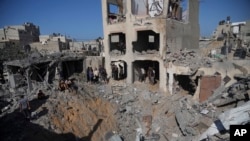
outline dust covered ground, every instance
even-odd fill
[[[158,83],[152,85],[148,83],[135,82],[134,84],[128,84],[123,81],[116,81],[110,80],[109,84],[100,83],[96,84],[85,83],[83,74],[77,74],[74,81],[78,88],[77,92],[70,92],[67,90],[63,92],[57,90],[57,83],[50,85],[46,85],[43,83],[33,82],[34,88],[33,92],[27,95],[25,86],[15,89],[11,89],[6,85],[2,85],[0,90],[1,96],[1,100],[0,135],[1,141],[25,141],[29,140],[46,141],[50,140],[71,141],[122,141],[133,141],[141,137],[141,139],[152,141],[165,141],[169,140],[174,141],[197,140],[201,140],[200,136],[217,120],[219,115],[223,112],[236,107],[241,108],[248,100],[238,94],[237,99],[226,99],[225,93],[222,98],[217,97],[215,101],[214,100],[204,103],[200,103],[193,101],[192,96],[186,91],[179,87],[172,95],[158,90]],[[30,121],[25,120],[18,108],[18,101],[24,93],[30,101],[32,116]],[[244,78],[240,82],[233,85],[228,91],[230,95],[235,94],[235,90],[239,88],[243,93],[250,89],[249,77]],[[211,135],[210,139],[216,140],[229,139],[229,132],[223,134],[217,133],[215,136]],[[46,99],[38,100],[36,94],[40,88],[46,95]]]
[[[21,95],[26,94],[25,87],[9,91],[7,87],[2,86],[1,90],[4,94],[9,103],[6,104],[8,108],[7,110],[1,113],[0,130],[1,141],[23,140],[78,140],[87,141],[91,140],[96,141],[104,141],[109,139],[116,134],[123,140],[135,140],[136,136],[136,128],[143,128],[148,137],[164,129],[166,132],[170,126],[177,127],[173,122],[167,124],[167,120],[162,120],[165,117],[171,117],[174,119],[173,112],[167,108],[172,104],[165,101],[167,100],[166,94],[158,91],[158,84],[153,85],[137,82],[131,86],[122,81],[114,82],[111,80],[109,84],[105,84],[101,83],[97,84],[89,84],[83,81],[80,76],[76,76],[75,82],[78,87],[78,92],[70,92],[67,90],[63,92],[57,90],[57,85],[55,84],[48,86],[41,83],[36,83],[35,91],[42,89],[46,95],[46,99],[42,100],[38,100],[35,93],[28,95],[26,95],[30,101],[32,116],[32,120],[28,121],[24,119],[23,115],[19,112],[18,103]],[[149,117],[149,121],[143,121],[143,118]],[[157,123],[154,127],[150,127],[152,123]]]

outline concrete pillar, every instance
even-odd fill
[[[164,65],[164,62],[163,61],[159,61],[159,66],[160,68],[159,69],[160,73],[159,71],[160,76],[159,77],[160,83],[159,88],[164,91],[167,91],[167,71]]]
[[[136,34],[133,34],[136,32],[132,32],[130,31],[134,31],[130,18],[132,13],[130,12],[132,11],[131,8],[131,1],[129,0],[127,1],[126,2],[126,7],[127,9],[126,18],[127,16],[126,21],[126,55],[124,57],[127,64],[127,75],[126,82],[131,84],[132,82],[133,84],[133,62],[131,62],[135,59],[131,56],[133,56],[133,48],[132,43],[133,39],[135,39]]]
[[[168,90],[169,88],[169,92],[172,96],[173,92],[173,81],[174,83],[173,77],[174,79],[173,74],[173,70],[171,69],[169,69],[169,82],[168,83],[169,85]]]
[[[169,75],[168,84],[168,89],[170,94],[172,95],[173,94],[173,90],[174,76],[174,70],[172,66],[172,65],[171,61],[168,66],[167,71]]]
[[[127,77],[126,82],[130,84],[133,83],[133,62],[129,61],[128,63],[127,61]]]

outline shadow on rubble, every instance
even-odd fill
[[[34,99],[29,102],[30,104],[31,110],[32,111],[30,112],[35,111],[46,102],[49,97],[49,96],[44,97],[46,98],[40,99]]]
[[[92,132],[91,130],[87,137],[83,137],[83,138],[79,140],[83,141],[91,141],[93,135],[98,128],[101,124],[103,120],[104,119],[99,119],[93,128]]]
[[[73,133],[67,133],[59,134],[54,132],[48,124],[48,128],[50,129],[45,129],[43,126],[36,124],[31,121],[27,121],[24,117],[19,111],[17,108],[14,112],[7,114],[4,116],[0,118],[0,135],[1,141],[14,141],[12,140],[21,141],[34,141],[32,140],[41,141],[76,141],[74,140],[81,141],[91,141],[92,136],[101,124],[103,119],[99,119],[93,128],[93,130],[89,133],[87,137],[80,138],[76,137]]]

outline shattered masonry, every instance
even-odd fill
[[[60,140],[65,141],[69,140],[90,141],[88,140],[121,141],[145,140],[154,141],[182,141],[191,140],[195,141],[210,140],[216,141],[223,140],[229,140],[229,126],[233,124],[245,125],[250,123],[250,107],[249,103],[250,91],[250,78],[249,45],[238,39],[230,29],[230,21],[219,23],[213,40],[199,40],[199,26],[198,22],[199,6],[198,0],[191,0],[183,1],[187,7],[180,7],[175,10],[168,8],[172,6],[169,0],[148,0],[145,7],[145,1],[135,0],[128,1],[122,0],[102,0],[104,39],[99,38],[94,41],[84,42],[70,42],[64,37],[58,34],[40,36],[40,42],[33,42],[26,46],[23,42],[13,41],[1,43],[0,54],[0,137],[2,141],[17,140]],[[103,65],[107,70],[108,76],[108,82],[100,81],[93,83],[87,81],[87,67],[98,68]],[[32,120],[26,123],[18,109],[21,94],[26,96],[30,100]],[[72,90],[68,89],[62,91],[58,89],[60,80],[72,79]],[[46,98],[42,100],[37,99],[37,93],[40,89],[45,93]],[[220,34],[225,26],[228,34]],[[113,69],[119,71],[113,77]],[[29,26],[30,22],[17,27]],[[117,10],[111,11],[113,5]],[[232,24],[233,29],[238,24]],[[247,25],[241,29],[247,29]],[[25,46],[20,49],[21,44]]]

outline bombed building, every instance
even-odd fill
[[[218,32],[215,39],[203,39],[199,41],[199,25],[198,21],[199,7],[199,0],[181,0],[177,1],[169,0],[101,0],[103,21],[104,38],[99,38],[88,41],[71,41],[60,34],[46,35],[40,36],[40,42],[35,42],[30,44],[31,49],[11,46],[11,43],[0,49],[0,135],[1,141],[20,140],[18,141],[36,140],[40,141],[49,140],[72,141],[187,141],[200,141],[209,140],[213,141],[230,140],[230,125],[250,125],[250,104],[249,100],[250,94],[250,78],[249,45],[234,40],[234,36],[240,36],[244,32],[244,39],[247,39],[250,23],[246,22],[244,26],[240,23],[234,24],[219,22]],[[24,97],[30,104],[29,115],[19,111]],[[230,37],[226,34],[220,35],[224,31],[236,30],[242,26],[241,30]],[[0,38],[3,33],[0,29]]]
[[[125,76],[121,79],[125,79],[127,83],[132,83],[139,80],[139,71],[142,67],[147,73],[148,70],[154,68],[156,82],[159,82],[159,88],[165,91],[167,90],[168,77],[172,77],[173,73],[169,73],[165,63],[167,51],[177,51],[183,49],[193,49],[198,48],[199,30],[198,16],[199,10],[199,2],[195,0],[182,1],[177,9],[171,9],[170,1],[156,0],[143,1],[137,0],[128,1],[116,0],[104,0],[102,3],[103,25],[104,31],[104,38],[105,56],[111,56],[105,58],[105,65],[109,73],[111,72],[113,63],[121,63],[125,66],[124,69]]]

